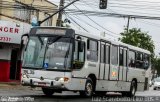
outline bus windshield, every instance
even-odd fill
[[[58,36],[50,37],[34,36],[30,36],[28,44],[24,53],[23,67],[32,68],[37,68],[54,69],[62,69],[60,70],[70,69],[71,67],[71,61],[72,53],[71,55],[72,49],[72,39],[67,37]]]

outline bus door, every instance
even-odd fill
[[[109,79],[109,75],[110,65],[110,44],[108,43],[106,43],[105,50],[105,66],[104,75],[104,79],[107,80]]]
[[[127,81],[127,75],[128,69],[127,64],[128,66],[128,56],[127,58],[128,54],[128,51],[127,50],[129,49],[125,48],[123,50],[123,78],[122,76],[123,81]]]
[[[99,79],[104,79],[104,73],[105,69],[104,71],[105,67],[105,43],[103,42],[101,42],[100,47],[100,62],[99,75]]]
[[[109,77],[110,75],[109,80],[118,80],[118,76],[119,72],[118,74],[119,70],[118,57],[118,46],[116,45],[112,45],[111,48],[110,52],[111,51],[110,61],[111,61],[110,65],[111,63],[110,68],[110,70]]]
[[[126,81],[127,74],[126,76],[127,72],[127,48],[121,47],[119,49],[119,75],[118,79],[121,81],[124,80],[122,81]]]
[[[123,53],[124,55],[123,49],[124,51],[123,47],[120,47],[119,50],[119,75],[118,79],[122,81],[123,79],[123,75],[124,65],[123,61],[124,63],[123,56],[124,58]]]

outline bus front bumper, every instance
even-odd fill
[[[49,88],[58,89],[68,90],[65,86],[65,85],[67,82],[62,81],[64,80],[57,80],[59,81],[49,79],[45,79],[35,78],[22,78],[22,81],[21,82],[23,86],[39,87],[45,87]]]

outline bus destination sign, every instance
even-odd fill
[[[46,29],[42,28],[44,29],[38,29],[36,30],[36,34],[43,34],[56,35],[65,35],[66,34],[66,30],[62,29]]]

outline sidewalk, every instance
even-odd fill
[[[26,86],[22,86],[20,82],[0,82],[0,89],[15,89],[16,91],[16,89],[20,90],[27,89],[32,89],[30,87]]]
[[[22,86],[20,82],[0,82],[0,90],[6,90],[4,89],[8,90],[12,89],[13,90],[37,90],[37,91],[42,89],[37,87],[38,88],[32,88],[29,86]]]

